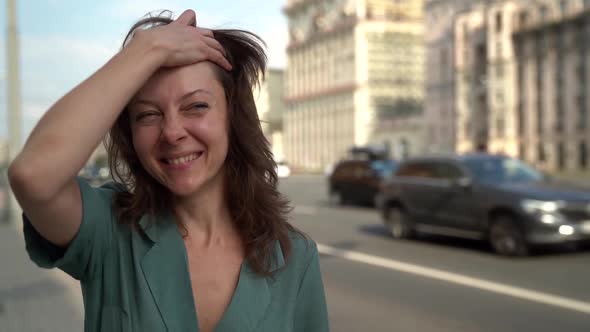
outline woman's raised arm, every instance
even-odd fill
[[[195,12],[187,10],[171,24],[137,32],[129,44],[96,72],[64,96],[49,109],[31,133],[23,149],[11,164],[8,173],[11,186],[26,215],[38,232],[55,245],[65,246],[74,238],[82,219],[82,207],[80,191],[76,180],[76,176],[134,94],[159,67],[166,66],[179,66],[206,60],[212,61],[227,69],[231,68],[222,53],[221,46],[213,39],[210,30],[195,28]]]

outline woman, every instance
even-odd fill
[[[8,169],[11,185],[24,211],[24,225],[27,250],[32,260],[42,267],[58,267],[81,282],[85,308],[85,331],[328,331],[327,313],[316,245],[287,223],[288,203],[277,190],[277,175],[269,146],[262,133],[253,99],[252,89],[265,69],[265,55],[256,37],[243,31],[229,30],[212,31],[196,27],[195,12],[188,10],[174,21],[163,16],[141,20],[131,29],[121,51],[103,67],[53,105],[31,134],[24,148]],[[119,182],[93,188],[76,176],[107,131],[109,135],[108,150],[112,171]]]

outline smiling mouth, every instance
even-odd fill
[[[197,159],[198,158],[203,154],[202,150],[201,152],[197,152],[189,154],[185,156],[174,158],[165,158],[161,159],[162,162],[166,164],[173,165],[179,165],[187,163]]]

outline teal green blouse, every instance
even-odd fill
[[[188,269],[186,250],[181,236],[172,217],[155,218],[143,217],[137,229],[117,222],[112,210],[112,195],[118,187],[111,184],[95,189],[79,178],[83,204],[83,220],[78,233],[66,250],[61,250],[44,239],[24,217],[24,231],[27,251],[34,262],[42,268],[59,268],[80,281],[85,309],[85,332],[101,331],[115,332],[122,331],[166,331],[175,332],[198,331],[198,323]],[[229,305],[214,332],[281,331],[302,331],[309,332],[329,330],[324,290],[319,263],[319,256],[314,242],[294,235],[292,239],[293,247],[292,255],[286,264],[277,240],[275,267],[280,269],[273,279],[256,276],[245,261],[242,265],[237,286]]]

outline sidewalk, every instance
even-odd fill
[[[83,332],[83,310],[80,290],[77,281],[58,270],[52,270],[40,269],[30,261],[24,247],[24,242],[20,228],[20,223],[12,223],[0,222],[0,332],[43,332],[47,331],[74,332]]]

